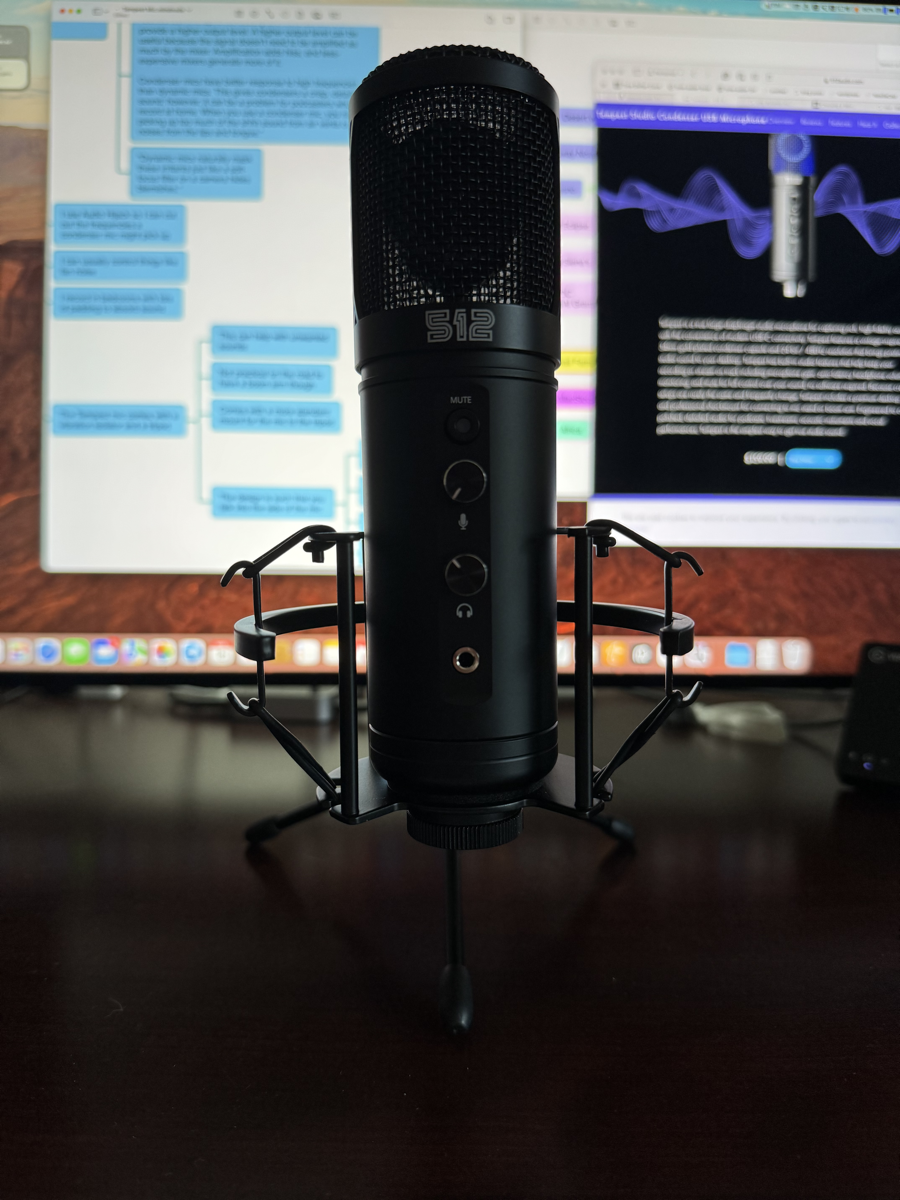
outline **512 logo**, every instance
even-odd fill
[[[472,309],[456,308],[451,316],[450,309],[426,311],[425,316],[428,344],[445,343],[454,340],[461,342],[489,342],[493,340],[494,313],[486,309]]]

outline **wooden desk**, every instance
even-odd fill
[[[120,704],[27,697],[0,710],[3,800],[0,812],[0,1013],[0,1192],[5,1200],[102,1200],[374,1198],[616,1198],[894,1200],[897,1185],[896,876],[899,807],[840,792],[827,755],[805,746],[759,747],[713,739],[699,730],[666,731],[618,776],[615,810],[639,829],[638,855],[619,852],[597,830],[530,810],[524,835],[508,847],[463,855],[467,951],[475,985],[476,1023],[467,1040],[450,1041],[439,1028],[435,989],[442,960],[442,856],[408,838],[402,814],[352,830],[324,816],[284,835],[256,867],[243,857],[241,831],[250,820],[301,801],[310,791],[287,758],[256,725],[174,717],[161,693],[134,691]],[[598,692],[598,759],[650,706],[646,697]],[[338,760],[334,730],[306,729],[314,750],[331,766]],[[571,722],[564,713],[562,747],[571,751]]]

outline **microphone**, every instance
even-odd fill
[[[770,258],[770,279],[781,284],[785,298],[802,298],[806,293],[808,283],[816,279],[815,194],[816,184],[814,143],[809,135],[784,133],[769,135],[769,163],[771,178],[771,200],[772,236]]]
[[[444,46],[412,51],[380,65],[360,84],[349,102],[356,366],[361,376],[369,739],[371,764],[396,795],[406,799],[409,834],[425,844],[451,850],[496,846],[514,839],[522,827],[522,799],[552,770],[557,758],[555,530],[555,370],[560,363],[558,98],[538,70],[510,53],[480,47]]]
[[[673,609],[673,572],[686,561],[699,576],[703,570],[688,552],[667,550],[612,519],[556,529],[555,467],[556,370],[560,360],[558,97],[538,70],[509,53],[478,47],[444,46],[415,51],[385,62],[362,82],[350,99],[355,341],[362,413],[365,534],[307,525],[255,559],[232,563],[220,581],[226,587],[238,573],[253,586],[253,613],[235,623],[235,649],[257,664],[257,694],[245,703],[230,691],[233,708],[258,719],[317,786],[315,802],[253,823],[244,833],[252,851],[285,829],[325,812],[350,827],[405,809],[409,834],[446,852],[447,963],[440,980],[440,1008],[447,1029],[460,1033],[472,1024],[472,991],[463,951],[459,851],[504,845],[520,833],[524,807],[539,807],[589,824],[623,843],[634,840],[632,827],[605,814],[616,770],[643,747],[674,711],[694,703],[700,682],[685,695],[674,684],[673,661],[693,648],[693,621]],[[340,769],[328,772],[266,706],[265,662],[274,659],[277,635],[337,625],[339,646]],[[664,695],[601,769],[593,764],[592,630],[600,624],[657,634],[666,665]],[[593,563],[615,547],[614,529],[663,562],[664,608],[593,602]],[[330,548],[336,550],[336,603],[263,611],[261,572],[299,544],[319,563]],[[556,620],[575,627],[575,756],[557,755]],[[356,625],[366,623],[369,758],[358,760]],[[574,600],[556,600],[556,535],[574,539]],[[362,542],[366,599],[355,600],[354,546]]]

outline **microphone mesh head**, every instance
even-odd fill
[[[454,301],[518,305],[559,313],[558,127],[554,113],[526,94],[486,85],[445,83],[397,91],[363,108],[354,119],[351,144],[355,300],[359,319],[376,312]],[[515,56],[487,48],[448,46],[415,51],[384,63],[373,75],[400,62],[432,57],[484,57],[535,69]]]

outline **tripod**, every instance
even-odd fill
[[[520,833],[524,808],[538,807],[590,823],[617,841],[633,845],[635,834],[628,824],[603,813],[613,796],[612,774],[653,736],[675,709],[692,705],[702,687],[697,681],[686,695],[674,687],[673,657],[688,653],[693,645],[694,621],[673,611],[672,572],[686,561],[698,576],[703,571],[690,553],[668,551],[615,521],[595,519],[584,526],[559,528],[557,534],[575,539],[574,601],[557,601],[557,621],[575,623],[575,756],[560,756],[550,773],[517,799],[446,814],[449,821],[459,819],[452,846],[431,839],[428,829],[414,829],[415,815],[409,812],[410,831],[420,840],[445,850],[447,963],[441,975],[439,992],[441,1017],[449,1032],[464,1032],[471,1026],[473,1007],[471,979],[464,958],[459,850],[506,843]],[[304,528],[253,561],[241,560],[230,567],[220,582],[226,587],[238,572],[252,582],[254,612],[235,624],[235,651],[257,663],[257,695],[244,704],[230,691],[227,699],[240,714],[258,716],[294,761],[317,784],[316,800],[290,812],[255,822],[244,833],[251,848],[277,836],[282,830],[326,811],[344,824],[358,825],[411,806],[410,799],[393,791],[367,758],[359,760],[355,625],[365,622],[365,603],[355,600],[354,544],[365,535],[315,524]],[[266,709],[265,662],[274,659],[277,635],[337,625],[339,648],[340,767],[328,774],[302,742]],[[606,765],[599,769],[593,765],[593,625],[617,626],[658,636],[665,663],[665,696],[630,734]],[[660,609],[593,602],[594,556],[605,557],[616,543],[610,532],[615,529],[664,562],[664,608]],[[325,551],[335,547],[337,559],[337,603],[263,612],[260,573],[300,542],[315,562],[323,562]]]

